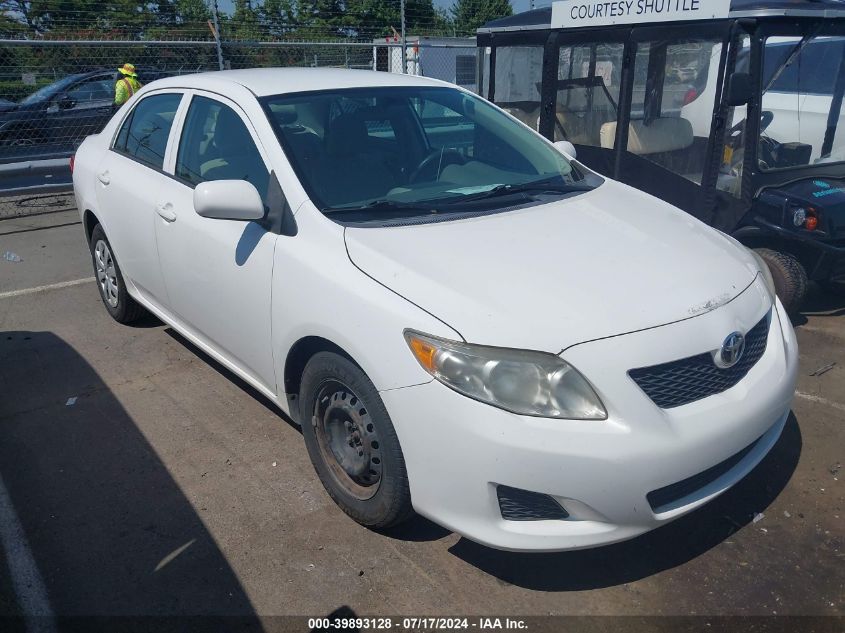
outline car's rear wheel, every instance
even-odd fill
[[[363,371],[345,357],[331,352],[319,352],[307,363],[302,378],[299,405],[303,434],[310,458],[325,489],[341,509],[360,524],[372,528],[388,528],[400,523],[412,515],[410,492],[404,459],[394,427],[375,387]]]
[[[796,258],[789,254],[765,248],[759,248],[754,251],[768,264],[775,286],[776,292],[787,312],[791,315],[797,314],[802,306],[808,287],[808,277],[804,268]]]
[[[116,257],[101,225],[97,224],[93,229],[90,241],[90,247],[97,286],[106,309],[116,321],[126,324],[136,321],[145,313],[144,309],[129,295]]]

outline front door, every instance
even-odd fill
[[[88,135],[99,133],[112,116],[114,96],[113,78],[106,75],[102,75],[86,79],[72,86],[68,90],[57,97],[51,105],[48,116],[51,120],[52,136],[60,144],[75,147]]]
[[[196,94],[192,98],[182,128],[173,170],[174,174],[158,191],[155,223],[160,265],[167,289],[170,311],[190,332],[273,393],[276,389],[271,342],[271,287],[274,251],[277,235],[267,231],[261,223],[204,218],[195,213],[193,202],[194,187],[203,181],[237,179],[252,182],[265,200],[270,171],[252,127],[237,106],[221,97]]]

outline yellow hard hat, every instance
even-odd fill
[[[122,74],[126,76],[137,77],[136,70],[134,65],[129,63],[125,63],[122,67],[118,68],[118,71]]]

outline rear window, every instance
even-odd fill
[[[149,96],[140,101],[123,124],[113,146],[115,150],[144,164],[162,170],[170,130],[182,96],[176,92]]]

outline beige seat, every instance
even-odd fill
[[[694,140],[693,128],[690,122],[683,118],[676,117],[670,118],[657,118],[647,125],[641,120],[631,121],[629,129],[628,151],[636,155],[645,155],[670,152],[688,148],[693,144]],[[617,122],[613,121],[603,124],[600,132],[602,148],[613,149],[615,140],[617,127]]]
[[[537,130],[539,121],[540,109],[536,108],[530,111],[526,111],[519,107],[507,106],[503,106],[502,109],[509,114],[521,122],[535,130]]]
[[[600,131],[603,125],[616,116],[611,110],[600,109],[583,112],[572,112],[558,105],[556,112],[557,123],[555,131],[556,140],[567,140],[575,144],[594,146],[600,146]]]

